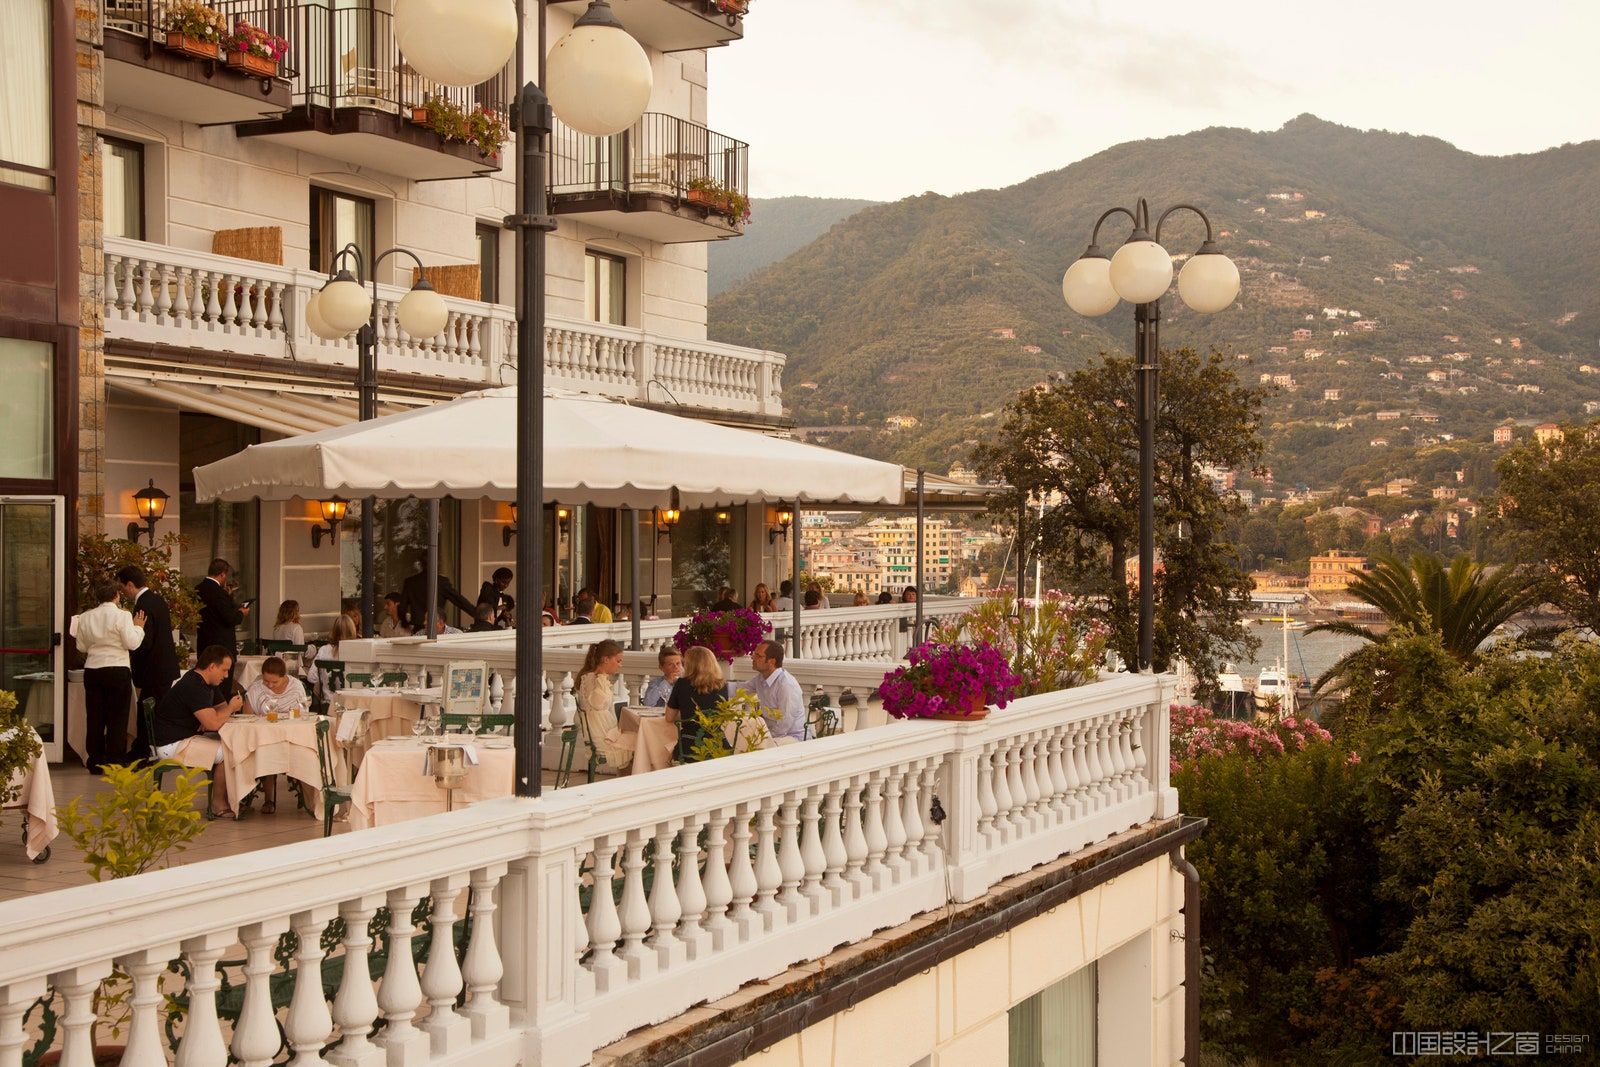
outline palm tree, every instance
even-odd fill
[[[1483,565],[1464,555],[1457,556],[1447,568],[1439,554],[1417,552],[1406,562],[1394,556],[1378,556],[1375,568],[1357,576],[1348,586],[1348,592],[1383,612],[1392,626],[1437,633],[1445,650],[1463,661],[1472,658],[1483,642],[1512,617],[1539,604],[1544,598],[1540,578],[1505,567],[1490,573]],[[1306,633],[1326,632],[1343,634],[1379,645],[1389,638],[1363,625],[1341,620],[1315,624]],[[1356,649],[1336,662],[1317,682],[1318,691],[1343,674],[1362,649]]]

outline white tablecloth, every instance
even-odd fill
[[[31,860],[37,857],[59,834],[56,817],[54,796],[48,765],[41,745],[40,753],[31,766],[16,773],[11,780],[12,785],[20,786],[20,795],[6,807],[22,810],[27,825],[26,855]]]
[[[81,671],[70,671],[67,689],[66,716],[68,745],[81,761],[87,763],[87,723],[84,684]],[[130,700],[124,746],[129,760],[146,757],[148,752],[132,752],[133,740],[137,733],[138,713],[138,696],[136,688]],[[44,686],[36,686],[37,690],[43,691]]]
[[[663,708],[641,708],[632,706],[623,708],[619,720],[622,733],[636,732],[638,738],[634,757],[628,773],[639,774],[670,766],[679,737],[678,727],[666,721]]]
[[[368,739],[373,742],[392,737],[410,736],[412,724],[421,716],[426,697],[416,690],[396,690],[361,688],[344,688],[335,693],[335,700],[345,708],[362,708],[368,712]]]
[[[375,743],[366,754],[353,784],[350,823],[352,829],[381,826],[445,812],[447,791],[435,785],[434,776],[425,773],[426,761],[424,746],[418,739],[396,739]],[[480,740],[475,745],[479,763],[469,764],[462,785],[455,790],[453,806],[458,809],[489,799],[511,795],[514,791],[515,755],[508,739]]]
[[[321,786],[316,739],[317,717],[307,716],[297,719],[281,718],[275,723],[258,716],[237,716],[224,723],[219,731],[224,751],[223,763],[230,801],[235,806],[254,788],[258,780],[282,773],[303,783],[311,790],[307,798],[313,801]],[[340,747],[336,743],[333,747],[335,781],[349,781]]]

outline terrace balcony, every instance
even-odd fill
[[[239,137],[255,137],[310,153],[418,181],[465,178],[500,171],[504,148],[492,153],[466,139],[456,120],[479,114],[504,133],[513,93],[511,65],[483,84],[467,88],[439,85],[425,78],[406,63],[395,40],[391,12],[369,7],[346,8],[316,3],[292,3],[273,8],[267,26],[288,39],[297,67],[290,81],[291,107],[277,119],[240,125]],[[426,112],[431,101],[440,115],[436,118]]]
[[[630,34],[648,47],[661,52],[685,51],[717,47],[742,39],[744,14],[748,7],[748,0],[612,0],[612,7]],[[589,0],[554,0],[552,5],[581,14]]]
[[[298,57],[292,49],[274,75],[257,75],[233,68],[220,58],[201,58],[169,45],[163,22],[166,5],[155,0],[104,0],[104,92],[108,106],[123,106],[200,125],[238,123],[282,115],[291,105],[290,83]],[[216,3],[230,26],[239,19],[264,28],[273,18],[273,10],[262,0],[251,3]]]
[[[667,244],[720,240],[742,235],[748,198],[748,145],[676,116],[647,112],[629,131],[602,139],[578,133],[557,120],[550,141],[550,209],[552,214],[574,216],[587,223]]]
[[[104,320],[108,345],[150,354],[168,352],[206,363],[239,356],[280,363],[284,369],[341,368],[354,375],[358,355],[353,337],[325,342],[304,325],[303,304],[327,279],[314,272],[126,239],[106,239]],[[638,329],[553,317],[546,321],[546,381],[548,386],[658,404],[672,398],[680,406],[766,417],[782,416],[782,354],[709,342],[669,338]],[[513,308],[446,296],[450,317],[441,335],[420,341],[399,330],[396,307],[406,290],[379,285],[379,373],[431,379],[453,391],[497,386],[514,382],[515,316]]]

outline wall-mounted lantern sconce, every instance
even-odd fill
[[[136,513],[144,523],[130,522],[127,536],[129,541],[137,541],[141,535],[147,536],[151,545],[154,545],[155,524],[163,517],[168,494],[154,486],[153,478],[148,486],[134,494],[134,500]]]
[[[325,535],[336,542],[340,526],[347,513],[349,501],[336,495],[320,502],[321,515],[326,525],[313,525],[312,530],[313,548],[319,547]]]
[[[669,537],[673,528],[677,525],[681,518],[681,511],[677,508],[658,508],[656,514],[657,538]]]
[[[768,529],[769,544],[774,544],[780,535],[787,539],[789,529],[793,521],[793,511],[786,509],[779,509],[776,513],[775,520],[776,524]]]
[[[511,523],[503,528],[502,533],[503,546],[509,547],[513,539],[518,534],[518,505],[513,501],[510,506],[511,512]]]
[[[571,526],[572,514],[570,509],[566,507],[558,505],[555,510],[555,515],[558,528],[561,535],[564,536],[568,534]]]
[[[715,513],[715,524],[721,526],[727,526],[731,524],[731,511],[719,509]]]

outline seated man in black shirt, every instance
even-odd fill
[[[186,744],[202,733],[217,731],[230,715],[242,707],[241,697],[229,695],[233,656],[225,646],[211,645],[200,652],[194,669],[186,673],[159,700],[154,711],[153,738],[157,755],[164,758],[177,757]],[[211,809],[217,817],[232,818],[234,813],[228,802],[225,777],[213,769],[211,788]],[[213,767],[222,762],[223,751],[220,743],[214,743],[215,750],[211,757]],[[192,759],[183,759],[186,764],[193,765]]]

